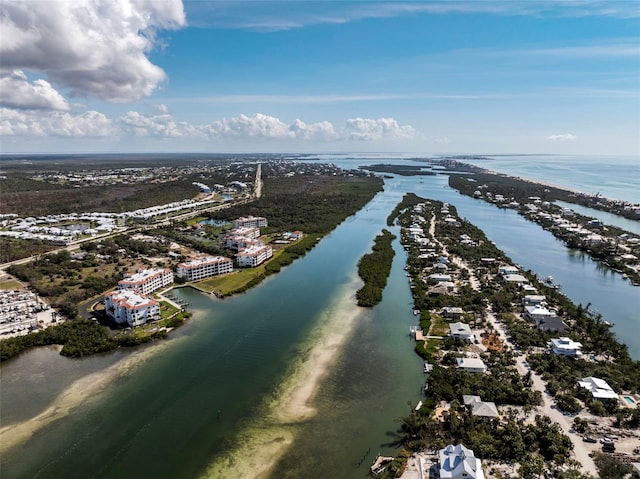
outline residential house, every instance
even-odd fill
[[[460,322],[454,322],[449,325],[450,331],[450,336],[456,339],[460,339],[465,341],[469,341],[473,338],[473,334],[468,324]]]
[[[499,418],[500,416],[496,406],[494,402],[483,402],[479,396],[467,395],[463,395],[463,401],[465,405],[470,407],[472,415],[482,417],[495,418]]]
[[[561,355],[575,357],[581,356],[582,352],[580,351],[582,344],[574,341],[567,337],[563,337],[557,338],[551,340],[548,345],[556,355]]]
[[[610,386],[607,382],[601,379],[594,377],[587,377],[578,382],[578,386],[587,389],[591,392],[593,399],[597,399],[601,400],[606,399],[618,399],[618,395]]]
[[[440,479],[484,479],[485,477],[482,468],[481,460],[475,457],[473,451],[461,444],[455,445],[449,445],[445,448],[439,451],[439,475]]]
[[[471,373],[485,373],[487,370],[487,368],[483,361],[479,358],[469,358],[466,357],[462,358],[457,358],[457,367]]]

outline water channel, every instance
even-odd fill
[[[446,176],[388,178],[383,193],[321,241],[311,253],[247,293],[221,301],[186,288],[176,292],[190,304],[195,316],[163,343],[148,346],[134,353],[122,351],[82,360],[61,359],[54,348],[33,350],[2,366],[1,416],[3,428],[14,424],[36,431],[23,445],[2,453],[2,477],[159,477],[250,477],[264,459],[262,451],[278,451],[265,459],[278,458],[271,478],[366,477],[368,466],[378,452],[393,453],[391,445],[397,418],[409,412],[408,402],[420,400],[423,379],[420,364],[407,333],[414,321],[410,293],[403,268],[406,257],[397,240],[393,245],[397,252],[383,302],[371,310],[358,310],[352,297],[357,288],[356,263],[385,224],[387,216],[406,191],[456,204],[459,214],[485,230],[486,235],[518,263],[542,276],[552,275],[571,299],[584,304],[589,302],[610,321],[635,358],[640,358],[640,293],[618,275],[600,267],[585,256],[570,251],[548,233],[509,210],[501,210],[480,201],[461,196],[447,187]],[[344,332],[333,360],[311,403],[318,414],[296,421],[279,420],[276,413],[287,405],[281,393],[289,385],[304,386],[314,348],[329,341],[330,334]],[[139,359],[114,374],[115,379],[88,397],[74,403],[74,394],[82,396],[82,378],[119,365],[131,356]],[[64,405],[50,412],[58,420],[29,421],[55,402]],[[293,441],[293,447],[279,447]],[[76,404],[65,414],[66,406]]]

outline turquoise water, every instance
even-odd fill
[[[640,294],[617,274],[570,250],[548,233],[514,213],[461,195],[447,187],[447,176],[423,177],[400,177],[387,180],[384,192],[319,243],[313,251],[248,293],[222,301],[186,288],[177,293],[190,303],[195,316],[158,349],[151,345],[146,361],[122,375],[101,394],[86,399],[67,416],[39,430],[30,440],[2,457],[2,477],[197,477],[217,458],[235,450],[255,432],[285,427],[271,423],[266,405],[278,401],[279,389],[317,341],[321,341],[331,320],[340,320],[354,300],[356,263],[385,225],[387,216],[406,191],[456,204],[459,214],[485,230],[486,235],[518,263],[542,276],[552,275],[570,298],[585,305],[589,302],[608,319],[635,359],[640,357]],[[295,436],[295,444],[278,460],[273,478],[367,477],[367,468],[376,453],[394,453],[391,446],[397,418],[408,413],[410,405],[420,399],[423,379],[420,359],[414,354],[407,328],[415,322],[407,280],[403,270],[405,255],[396,239],[394,246],[397,253],[382,304],[358,314],[352,334],[336,357],[335,363],[321,384],[313,403],[319,414],[307,420],[286,426],[286,432]],[[59,357],[53,349],[38,349],[1,366],[3,385],[0,395],[0,416],[3,426],[36,416],[76,379],[113,364],[130,354],[127,350],[77,361]]]
[[[504,156],[494,156],[489,160],[471,160],[466,162],[488,169],[512,175],[539,181],[581,192],[600,195],[608,198],[635,203],[640,203],[640,157],[602,156],[539,155],[506,155]]]
[[[623,396],[624,400],[629,404],[633,405],[636,404],[636,401],[632,398],[628,396]]]

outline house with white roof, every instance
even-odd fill
[[[487,368],[483,361],[479,358],[469,358],[465,357],[456,359],[458,368],[466,371],[472,373],[485,373],[487,370]]]
[[[528,318],[534,320],[543,320],[555,316],[555,313],[549,311],[546,307],[538,305],[529,305],[524,307],[524,315]]]
[[[591,392],[593,398],[601,400],[606,399],[618,399],[618,395],[610,386],[607,382],[599,378],[593,377],[587,377],[578,382],[578,386],[587,389]]]
[[[574,341],[567,337],[563,337],[559,338],[551,339],[548,345],[556,355],[561,355],[575,357],[581,356],[582,352],[580,351],[582,344]]]
[[[454,322],[449,325],[450,331],[450,336],[456,339],[460,339],[466,341],[471,341],[473,334],[468,324],[460,322]]]
[[[440,479],[484,479],[485,477],[482,468],[481,460],[475,457],[473,451],[460,444],[458,445],[449,445],[445,448],[439,451],[439,475]]]

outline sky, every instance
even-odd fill
[[[364,1],[288,1],[74,0],[0,0],[0,153],[175,152],[402,152],[426,154],[539,154],[630,155],[640,157],[640,3],[634,0]]]

